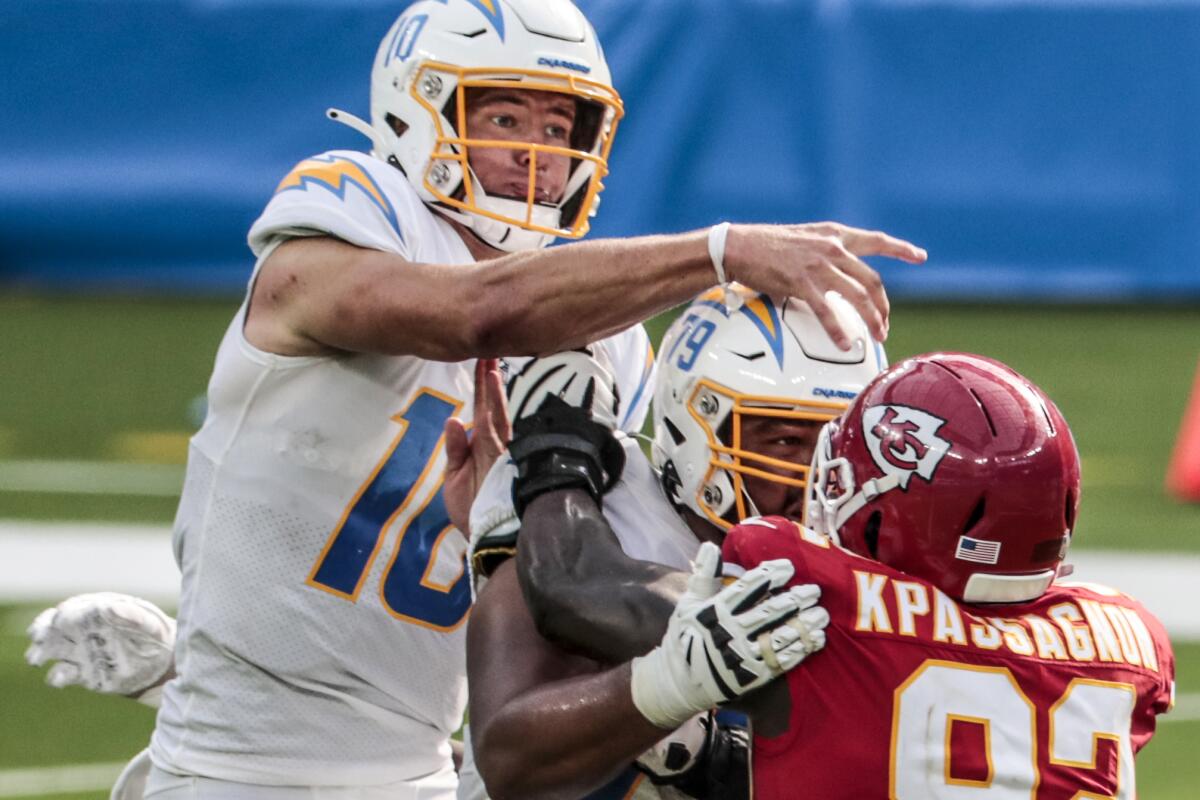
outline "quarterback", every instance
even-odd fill
[[[660,603],[668,609],[682,589],[677,608],[709,607],[735,639],[705,638],[703,628],[689,627],[677,610],[667,631],[612,624],[588,658],[541,637],[523,600],[513,561],[502,559],[519,550],[511,482],[516,473],[517,504],[532,503],[552,472],[540,465],[539,437],[550,428],[566,435],[567,424],[549,419],[584,406],[606,435],[615,419],[604,369],[578,352],[534,360],[509,385],[516,430],[510,457],[492,468],[472,509],[472,562],[482,586],[467,634],[472,731],[477,761],[493,799],[579,796],[604,784],[606,793],[721,798],[744,797],[748,789],[743,734],[710,718],[710,709],[760,687],[820,647],[825,616],[812,586],[769,597],[768,589],[779,589],[792,570],[786,561],[764,565],[717,594],[716,547],[705,557],[696,556],[702,541],[718,541],[732,523],[754,513],[803,514],[807,470],[821,425],[838,414],[884,365],[882,351],[844,300],[829,299],[854,345],[844,352],[828,337],[809,308],[796,299],[777,300],[737,287],[709,292],[687,308],[663,339],[654,394],[656,470],[631,438],[619,437],[624,459],[619,478],[603,497],[604,514],[641,580],[664,579]],[[592,615],[621,607],[620,587],[614,586]],[[677,653],[687,642],[715,655],[707,660]],[[696,559],[696,573],[685,587],[671,570],[687,570]],[[662,645],[646,659],[607,668],[656,646]],[[606,562],[579,563],[579,569],[605,572]],[[658,747],[641,754],[678,726]]]
[[[824,293],[836,289],[857,309],[877,338],[886,335],[888,305],[878,276],[859,257],[877,254],[919,263],[925,252],[891,236],[830,223],[782,226],[721,225],[685,234],[545,247],[555,238],[582,238],[594,212],[623,109],[593,29],[569,0],[423,0],[407,7],[380,44],[371,76],[371,121],[332,109],[330,115],[368,137],[371,152],[331,151],[304,159],[282,180],[248,237],[257,260],[247,296],[221,343],[208,389],[209,414],[193,441],[173,541],[183,580],[177,643],[156,672],[166,681],[152,744],[148,791],[158,797],[276,797],[280,786],[329,787],[326,797],[445,797],[455,792],[449,735],[460,725],[465,703],[464,625],[472,598],[464,563],[467,538],[450,524],[442,489],[444,465],[474,446],[466,437],[474,382],[497,377],[473,358],[532,355],[601,340],[626,403],[620,425],[637,429],[653,364],[644,332],[631,326],[721,280],[736,278],[760,291],[804,297],[838,344],[850,346]],[[168,624],[134,603],[106,616],[102,598],[35,623],[31,661],[63,660],[50,673],[56,684],[78,681],[131,695],[146,690],[144,670],[120,668],[120,647],[82,645],[115,639],[71,636],[63,627],[118,620],[168,642]]]

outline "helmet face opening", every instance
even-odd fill
[[[738,393],[707,379],[700,379],[687,402],[687,410],[706,436],[709,458],[694,501],[709,521],[726,531],[739,520],[761,513],[783,514],[796,519],[804,519],[810,467],[808,448],[814,446],[820,427],[843,411],[847,404],[821,401],[798,402],[794,399]],[[756,507],[754,486],[761,481],[796,489],[794,503],[785,501],[787,507],[764,510]],[[762,437],[751,432],[761,428],[763,433],[772,433],[771,428],[757,424],[765,421],[800,423],[791,426],[793,435],[787,436],[786,429],[776,425],[774,429],[786,438],[777,445],[754,441]],[[722,495],[721,482],[714,479],[723,474],[732,488],[732,507]],[[794,436],[800,427],[811,427],[806,436]],[[800,439],[809,439],[808,446]]]
[[[843,328],[852,332],[853,346],[846,352],[833,343],[809,305],[795,298],[773,298],[732,283],[703,293],[669,328],[662,341],[653,403],[655,426],[653,457],[673,502],[723,531],[751,516],[771,514],[803,521],[808,505],[810,462],[824,424],[838,416],[887,362],[883,350],[872,341],[864,323],[844,299],[832,292],[827,297]]]
[[[429,115],[435,133],[427,167],[421,178],[424,188],[439,204],[544,235],[574,239],[585,236],[608,170],[607,161],[623,107],[618,93],[606,84],[548,70],[469,68],[429,61],[417,69],[409,86],[410,97]],[[505,89],[526,92],[547,92],[572,98],[576,113],[569,141],[559,145],[513,139],[477,138],[468,126],[468,102],[472,95],[485,90]],[[525,175],[510,177],[504,185],[485,189],[471,162],[473,154],[503,151],[525,161]],[[539,179],[539,162],[544,168],[549,160],[566,160],[566,177],[561,191]]]
[[[444,218],[466,228],[490,247],[510,253],[547,247],[556,237],[578,238],[586,234],[608,171],[607,160],[623,109],[594,29],[571,0],[416,0],[406,7],[379,45],[371,75],[370,124],[335,108],[328,114],[372,139],[372,155],[399,168],[421,201]],[[493,92],[530,102],[530,93],[550,93],[569,101],[539,105],[539,127],[508,125],[482,111],[468,120],[472,94]],[[574,118],[568,138],[547,113],[556,105]]]

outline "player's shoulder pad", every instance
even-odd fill
[[[789,521],[776,517],[764,517],[758,516],[744,519],[740,524],[744,526],[749,526],[766,528],[779,530],[793,524]]]
[[[620,400],[620,416],[618,422],[621,429],[631,433],[640,432],[648,411],[656,372],[656,363],[653,345],[643,325],[637,324],[595,343],[594,347],[604,351],[608,357],[617,386]]]
[[[309,157],[297,163],[278,184],[267,207],[251,229],[250,244],[257,254],[270,238],[286,230],[304,229],[325,232],[360,246],[406,253],[406,241],[413,215],[429,213],[399,170],[368,154],[356,151],[334,150]]]
[[[780,516],[749,517],[730,530],[726,536],[723,547],[723,553],[726,560],[748,566],[752,566],[764,560],[784,557],[807,563],[814,560],[824,563],[829,560],[840,562],[848,555],[825,536],[809,529],[794,521]]]
[[[1167,642],[1168,638],[1165,627],[1156,614],[1135,597],[1116,588],[1104,584],[1086,581],[1056,580],[1047,593],[1050,603],[1060,596],[1064,599],[1090,601],[1120,605],[1130,610],[1142,619],[1155,634],[1156,641]]]
[[[1103,583],[1075,580],[1057,580],[1053,583],[1054,587],[1074,593],[1085,592],[1104,598],[1120,598],[1137,603],[1136,599],[1116,588]]]

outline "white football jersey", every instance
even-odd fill
[[[621,441],[626,454],[626,462],[620,479],[603,499],[603,514],[616,534],[625,553],[634,558],[658,563],[689,572],[700,542],[667,498],[656,472],[635,439],[624,436]]]
[[[464,563],[466,540],[449,522],[440,491],[445,464],[442,427],[449,416],[471,420],[473,361],[443,364],[408,356],[349,354],[327,357],[284,357],[260,351],[244,338],[245,304],[224,335],[209,385],[207,419],[191,443],[185,485],[174,527],[174,548],[182,573],[176,677],[166,686],[151,749],[154,764],[167,772],[255,784],[331,786],[386,784],[439,773],[449,762],[448,737],[462,722],[466,693],[464,645],[470,594]],[[359,246],[394,252],[413,262],[464,264],[473,259],[454,228],[422,204],[400,171],[361,152],[334,151],[302,161],[282,182],[248,237],[259,264],[288,237],[328,234]],[[653,372],[646,333],[638,326],[606,341],[623,397],[639,397],[624,421],[632,431],[643,423]]]

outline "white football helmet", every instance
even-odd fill
[[[743,476],[751,475],[802,488],[806,486],[810,464],[767,457],[740,448],[742,419],[756,416],[827,422],[842,413],[857,394],[887,365],[883,348],[872,340],[864,323],[846,300],[831,292],[828,297],[844,329],[850,333],[853,345],[844,352],[830,339],[807,304],[795,298],[773,299],[735,284],[724,290],[719,286],[700,296],[671,326],[662,340],[654,402],[654,461],[673,503],[685,506],[723,529],[758,512],[745,490]]]
[[[607,159],[623,108],[593,28],[570,0],[419,0],[408,7],[382,40],[371,75],[371,125],[341,110],[329,109],[329,116],[367,135],[373,141],[373,154],[401,169],[424,201],[468,227],[487,244],[509,252],[544,247],[556,237],[579,238],[586,234],[607,172]],[[537,143],[473,139],[465,127],[467,89],[509,87],[559,93],[575,98],[577,114],[569,148]],[[521,199],[488,195],[469,163],[471,147],[525,150],[531,160],[527,195]],[[562,198],[554,202],[538,199],[535,172],[538,155],[569,156],[572,169]]]

